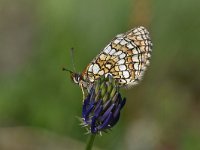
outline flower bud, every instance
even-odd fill
[[[118,121],[120,116],[120,112],[124,105],[125,105],[126,99],[121,97],[121,95],[119,92],[119,87],[117,83],[113,77],[109,75],[106,77],[102,76],[92,85],[83,103],[82,112],[82,125],[87,127],[87,128],[89,132],[94,134],[99,133],[102,131],[106,132],[106,131],[114,126]]]

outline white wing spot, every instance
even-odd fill
[[[135,47],[133,45],[129,43],[127,46],[130,50],[131,49]]]
[[[133,55],[132,60],[134,62],[139,62],[138,55]]]
[[[127,71],[123,71],[123,74],[124,78],[129,78],[129,72]]]
[[[116,56],[121,54],[123,52],[121,51],[117,51],[114,55]]]
[[[111,55],[113,55],[116,51],[117,50],[113,49],[108,53]]]
[[[119,57],[122,59],[123,58],[126,56],[125,53],[122,53]]]
[[[119,66],[120,65],[125,63],[125,61],[126,60],[122,59],[118,61]]]
[[[88,69],[89,72],[93,72],[92,71],[93,64],[91,65],[90,66]]]
[[[150,61],[148,59],[146,62],[147,67],[149,64],[150,66]]]
[[[102,70],[101,71],[100,70],[98,74],[100,75],[103,75],[104,73],[104,71]]]
[[[134,66],[135,70],[139,70],[139,63],[134,63]]]
[[[122,45],[128,44],[127,43],[127,41],[123,40],[119,43]]]
[[[114,43],[117,44],[122,40],[118,38],[115,40],[114,39]]]
[[[134,55],[138,54],[138,51],[135,49],[132,50],[132,51]]]
[[[88,78],[91,80],[89,81],[94,82],[94,77],[93,76]]]
[[[107,46],[109,47],[106,47],[103,51],[108,54],[111,50],[111,46]]]
[[[130,75],[128,71],[123,71],[124,78],[129,78]]]
[[[93,67],[93,73],[96,74],[98,73],[100,69],[98,65],[96,64],[94,64]]]
[[[121,65],[120,64],[119,69],[122,71],[126,70],[126,66],[125,65]]]

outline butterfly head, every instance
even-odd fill
[[[74,83],[79,85],[84,83],[82,75],[78,73],[73,72],[73,71],[63,68],[63,71],[66,71],[70,73],[70,77],[71,79]]]
[[[82,78],[81,74],[76,73],[72,72],[70,72],[70,76],[72,81],[76,84],[79,84],[82,79]]]

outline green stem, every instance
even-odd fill
[[[91,133],[90,138],[88,142],[85,150],[92,150],[92,147],[94,142],[95,136],[97,134],[92,134]]]

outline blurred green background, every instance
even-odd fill
[[[170,0],[166,1],[156,0],[84,0],[34,0],[0,0],[0,124],[0,150],[45,150],[83,149],[87,140],[84,129],[80,127],[77,117],[81,115],[82,94],[80,88],[72,83],[67,73],[61,70],[63,66],[72,69],[70,50],[71,46],[75,48],[75,63],[77,70],[82,71],[86,66],[104,47],[116,35],[139,25],[147,27],[150,32],[154,46],[151,64],[142,81],[138,86],[127,90],[122,90],[123,94],[128,99],[118,124],[113,128],[112,132],[96,138],[95,145],[98,149],[115,150],[200,150],[200,144],[200,66],[200,52],[199,48],[200,32],[200,1],[194,0]]]

